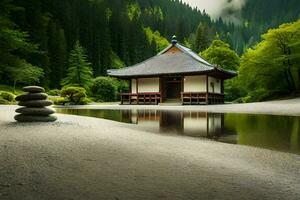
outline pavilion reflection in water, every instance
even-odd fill
[[[182,135],[194,137],[206,137],[217,141],[264,148],[300,154],[300,117],[267,115],[237,114],[230,113],[224,114],[204,113],[192,111],[191,112],[181,111],[142,110],[138,110],[134,109],[130,110],[120,109],[122,110],[88,109],[55,109],[60,113],[87,116],[117,121],[119,122],[136,124],[136,126],[130,126],[130,127],[144,131],[166,134]]]
[[[212,139],[221,140],[228,135],[224,128],[224,114],[217,113],[195,112],[189,112],[173,111],[151,110],[128,110],[126,111],[122,111],[122,118],[130,119],[130,123],[137,124],[139,128],[142,128],[149,131],[162,133],[183,135],[195,137],[204,137]],[[232,143],[236,143],[236,141],[232,141]]]

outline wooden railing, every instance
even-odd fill
[[[208,100],[209,100],[208,104],[224,104],[224,94],[213,93],[209,93],[209,95]]]
[[[204,104],[220,104],[224,103],[224,95],[222,94],[211,93],[201,92],[182,92],[181,95],[181,100],[183,105],[192,105],[197,104],[195,105]]]
[[[220,104],[224,103],[224,94],[211,93],[201,92],[182,92],[181,95],[181,101],[183,105],[191,105],[210,104]],[[146,93],[121,93],[121,104],[138,104],[143,105],[152,104],[157,105],[158,103],[162,103],[162,97],[161,93],[157,92],[150,92]]]
[[[137,93],[139,94],[133,93],[121,93],[121,104],[153,104],[157,105],[157,104],[162,102],[162,100],[161,93],[157,92],[150,92],[148,93]]]

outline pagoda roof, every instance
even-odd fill
[[[155,56],[148,59],[142,62],[132,66],[119,69],[111,69],[107,71],[110,76],[127,79],[127,78],[152,77],[174,75],[198,75],[205,74],[220,77],[224,79],[228,79],[233,77],[237,75],[236,71],[226,70],[211,64],[190,49],[180,44],[176,41],[171,44]]]

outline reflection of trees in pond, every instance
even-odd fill
[[[291,133],[290,142],[291,146],[290,144],[291,149],[289,149],[293,152],[299,152],[300,150],[300,122],[299,124],[300,119],[295,119],[294,122],[293,127]]]
[[[112,110],[68,109],[57,109],[57,111],[61,113],[88,116],[107,119],[122,122],[137,124],[137,126],[143,130],[160,133],[177,134],[195,137],[205,137],[228,143],[236,143],[246,145],[286,151],[300,153],[300,117],[277,116],[267,115],[232,114],[221,114],[197,112],[166,111],[154,110]]]
[[[300,118],[296,117],[280,116],[260,115],[234,114],[225,114],[225,129],[231,130],[235,130],[238,135],[238,144],[254,146],[280,150],[287,151],[292,151],[296,152],[299,151],[299,130],[300,132],[299,122]]]
[[[130,118],[131,114],[131,110],[105,110],[87,109],[56,109],[56,111],[60,113],[76,115],[93,117],[111,120],[128,123],[131,123]]]

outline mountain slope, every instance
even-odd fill
[[[236,27],[230,32],[231,36],[230,39],[231,43],[238,52],[242,53],[244,49],[254,44],[261,39],[260,36],[264,33],[271,28],[275,28],[284,23],[296,21],[300,15],[300,5],[299,0],[263,0],[265,1],[257,0],[247,0],[243,8],[239,11],[231,12],[230,8],[227,10],[223,11],[223,17],[228,19],[228,15],[234,15],[234,18],[239,19],[240,25]]]
[[[193,8],[178,0],[63,0],[49,0],[45,1],[39,0],[11,0],[12,3],[20,8],[15,10],[10,18],[18,25],[18,29],[28,32],[30,41],[39,45],[39,52],[28,56],[28,61],[33,64],[42,67],[45,73],[45,78],[42,84],[54,88],[60,87],[60,80],[65,76],[66,72],[68,54],[77,40],[86,48],[89,60],[93,65],[94,76],[105,75],[108,68],[120,67],[119,63],[123,61],[125,65],[132,65],[154,55],[175,33],[180,42],[189,45],[194,43],[194,35],[200,22],[209,27],[209,33],[212,39],[216,33],[224,40],[230,43],[235,50],[241,54],[243,50],[260,40],[260,35],[271,27],[275,27],[284,22],[292,21],[298,18],[300,11],[298,0],[267,0],[263,1],[257,0],[248,0],[244,7],[241,11],[227,12],[238,16],[241,20],[240,25],[225,22],[223,19],[213,20],[205,13]],[[11,84],[9,78],[6,83]],[[156,37],[149,35],[155,33]]]

